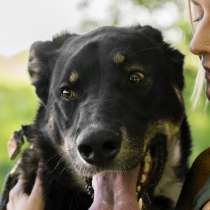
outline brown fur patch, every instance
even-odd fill
[[[77,81],[78,81],[79,77],[79,75],[76,71],[72,71],[70,74],[69,78],[69,82],[74,83]]]
[[[119,64],[121,64],[125,62],[125,57],[122,53],[118,52],[114,55],[113,59],[114,63]]]

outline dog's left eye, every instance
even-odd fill
[[[61,95],[63,98],[64,99],[68,101],[73,100],[79,99],[78,98],[79,96],[77,92],[74,91],[67,87],[63,87],[65,88],[61,88]]]
[[[131,83],[138,84],[143,81],[145,77],[143,73],[139,72],[132,72],[129,76],[129,80]]]

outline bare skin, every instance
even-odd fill
[[[42,210],[44,209],[43,194],[43,193],[39,177],[37,175],[33,189],[30,195],[25,194],[23,191],[22,185],[23,181],[21,177],[18,182],[15,186],[10,192],[9,197],[9,201],[7,205],[7,210]]]
[[[209,100],[210,98],[210,1],[208,0],[191,0],[192,10],[192,19],[194,31],[194,34],[190,45],[190,49],[193,54],[197,55],[201,58],[202,64],[206,72],[206,82],[207,80],[206,93],[206,94]]]
[[[210,210],[210,201],[205,204],[205,206],[201,209],[204,210]]]
[[[191,0],[192,12],[192,19],[194,31],[194,34],[192,40],[191,39],[190,49],[193,54],[197,55],[201,58],[202,64],[206,72],[206,80],[207,84],[206,89],[206,94],[209,100],[210,100],[210,1],[208,0]],[[206,203],[202,209],[203,210],[210,210],[210,201]]]

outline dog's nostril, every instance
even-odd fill
[[[93,150],[90,146],[86,145],[80,145],[78,148],[79,151],[82,156],[86,158],[91,158],[91,154],[93,154]]]
[[[107,141],[106,143],[105,141],[102,147],[103,151],[106,152],[110,153],[111,151],[111,153],[116,151],[118,147],[118,146],[115,142],[111,141]]]

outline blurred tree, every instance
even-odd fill
[[[183,19],[184,1],[178,0],[116,0],[114,1],[110,0],[102,1],[97,7],[92,6],[97,4],[96,0],[91,1],[89,0],[79,0],[78,3],[78,8],[81,14],[80,24],[80,31],[87,31],[97,27],[101,25],[128,25],[139,24],[139,23],[143,25],[148,24],[152,25],[160,29],[165,32],[166,41],[167,40],[174,43],[180,41],[179,38],[181,39],[183,35],[180,26],[186,25],[188,24],[180,24],[180,20]],[[104,6],[104,10],[102,15],[100,8]],[[91,12],[93,7],[96,9],[94,13]],[[169,38],[172,33],[174,38]],[[173,34],[178,33],[178,36]],[[176,22],[179,21],[179,24]],[[169,35],[167,38],[167,34]]]

